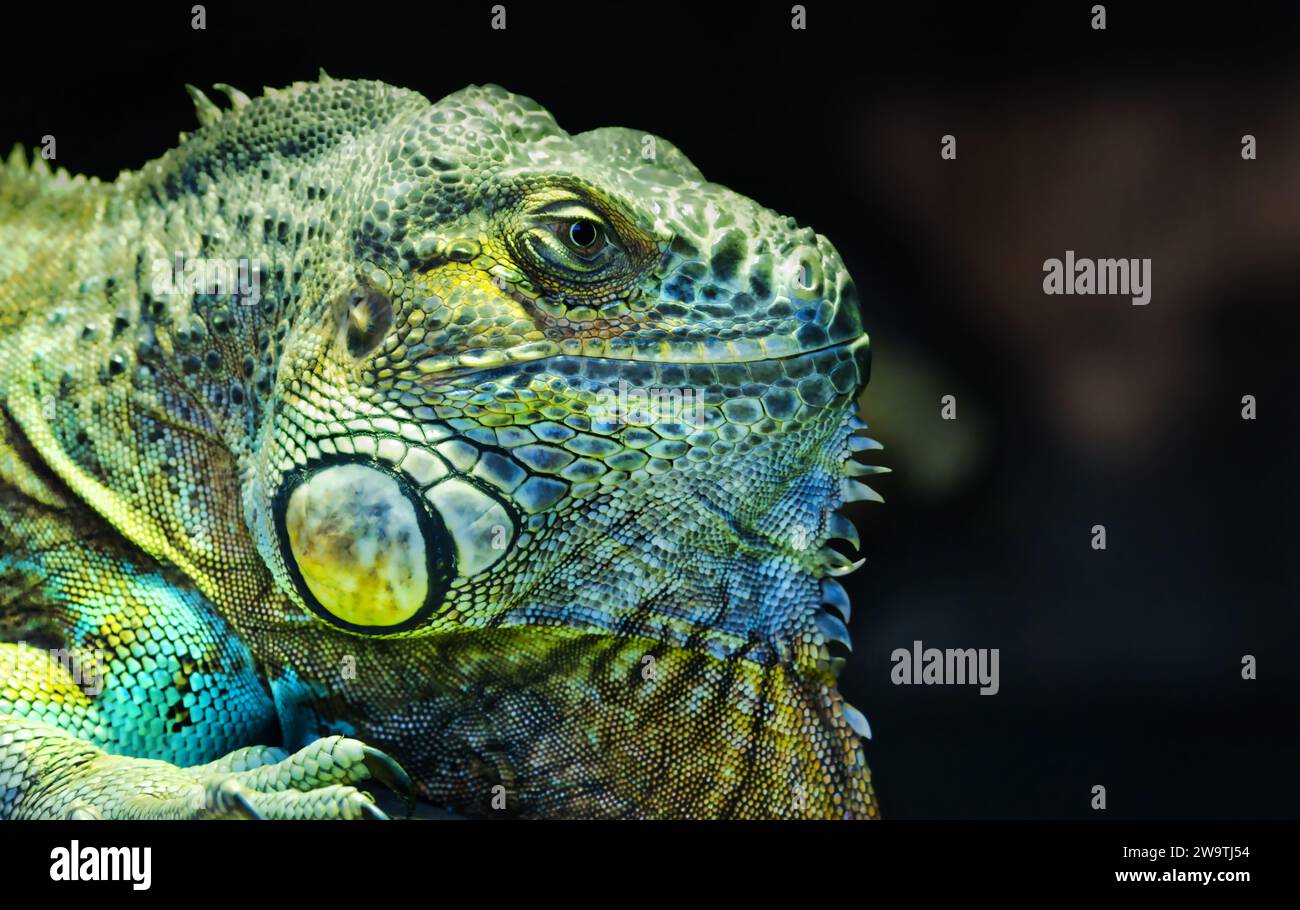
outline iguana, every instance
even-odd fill
[[[537,103],[494,86],[466,88],[438,101],[380,83],[322,77],[251,98],[225,85],[226,106],[191,87],[201,126],[160,158],[109,183],[69,175],[15,149],[0,180],[0,817],[382,817],[360,785],[373,779],[458,814],[533,817],[876,817],[877,805],[861,742],[869,727],[835,690],[849,602],[835,578],[859,565],[826,544],[858,535],[837,511],[845,501],[876,499],[852,453],[877,447],[852,411],[870,362],[855,286],[828,240],[705,178],[669,141],[620,127],[569,135]]]

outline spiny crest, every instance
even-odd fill
[[[43,156],[34,152],[29,164],[25,148],[22,143],[17,143],[0,166],[0,176],[8,181],[31,181],[39,185],[41,189],[59,189],[98,184],[98,178],[79,174],[73,174],[63,167],[52,170]]]
[[[222,124],[259,102],[270,105],[320,102],[322,95],[332,96],[336,93],[354,94],[357,103],[349,106],[354,114],[369,114],[372,118],[416,99],[427,105],[427,100],[416,93],[377,82],[362,80],[336,80],[321,69],[317,81],[297,81],[283,88],[263,86],[260,96],[252,97],[227,83],[215,83],[212,88],[226,97],[229,106],[220,105],[201,89],[191,84],[186,84],[185,89],[193,102],[200,129]],[[192,139],[198,131],[184,132],[179,133],[179,143],[184,144]]]
[[[193,102],[201,126],[206,126],[219,120],[224,112],[202,90],[191,84],[186,83],[185,87]],[[233,110],[240,110],[250,103],[251,99],[247,94],[226,83],[214,83],[213,88],[226,96]],[[264,94],[273,95],[275,90],[264,88]],[[330,81],[322,69],[322,83]]]

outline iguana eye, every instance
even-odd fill
[[[603,228],[595,222],[583,219],[566,222],[562,221],[554,224],[553,228],[561,241],[576,255],[585,260],[594,260],[609,244]]]
[[[524,264],[534,266],[543,280],[548,276],[554,280],[581,283],[612,280],[629,270],[631,264],[627,245],[609,219],[587,203],[569,198],[563,198],[540,206],[527,213],[519,244]]]

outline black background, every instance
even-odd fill
[[[889,504],[855,511],[869,564],[850,579],[855,646],[841,688],[875,727],[867,751],[887,818],[1088,818],[1091,786],[1107,786],[1110,817],[1298,817],[1297,644],[1296,347],[1299,231],[1300,193],[1300,141],[1296,57],[1300,20],[1295,8],[1236,3],[1206,8],[1109,3],[1107,31],[1091,30],[1089,4],[907,4],[905,10],[808,2],[808,29],[792,31],[789,3],[507,3],[507,30],[490,29],[490,4],[207,4],[207,30],[193,31],[189,2],[146,7],[46,8],[29,25],[10,19],[0,62],[0,148],[56,135],[59,165],[106,179],[159,155],[196,123],[182,84],[228,82],[249,93],[317,75],[381,79],[438,98],[468,83],[495,82],[539,100],[571,133],[609,124],[634,127],[672,139],[706,174],[831,237],[859,282],[877,361],[862,407],[896,472],[878,484]],[[1051,298],[1040,293],[1042,261],[1071,247],[1093,256],[1154,256],[1153,302],[1143,309],[1118,298]],[[983,698],[972,688],[892,686],[889,653],[917,639],[929,646],[1000,648],[1001,693]],[[1144,146],[1172,111],[1190,136],[1114,184],[1105,159]],[[1057,366],[1123,336],[1132,342],[1088,366],[1090,380],[1063,406]],[[1165,247],[1191,213],[1207,216],[1203,244]],[[1069,157],[1081,133],[1105,152],[1098,160]],[[1258,135],[1260,161],[1240,160],[1240,134]],[[940,420],[938,394],[958,395],[958,421]],[[958,134],[958,160],[940,161],[939,135]],[[1241,395],[1258,397],[1259,420],[1240,420]],[[1242,654],[1258,657],[1259,679],[1240,679]],[[1093,524],[1107,525],[1107,551],[1089,547]],[[1159,382],[1153,370],[1169,357],[1175,337],[1182,353]],[[1055,227],[1036,245],[1023,239],[1043,219]],[[1140,395],[1145,419],[1118,419]],[[1160,331],[1133,330],[1141,319],[1162,319]]]

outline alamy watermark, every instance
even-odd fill
[[[69,679],[88,696],[98,696],[103,690],[105,670],[105,652],[101,649],[62,648],[45,650],[49,660],[43,665],[52,689]],[[0,666],[4,671],[0,676],[12,679],[20,679],[22,673],[30,672],[30,667],[26,665],[27,653],[21,648],[28,643],[19,640],[20,649],[6,649],[6,656],[0,656]]]
[[[676,422],[698,428],[706,424],[707,416],[702,392],[698,389],[674,387],[664,388],[632,386],[620,379],[617,388],[607,387],[598,391],[596,403],[588,409],[588,414],[593,417],[615,421],[626,425],[646,427],[665,422]]]
[[[980,685],[980,695],[996,695],[1000,688],[999,673],[999,649],[976,648],[956,649],[923,648],[921,640],[915,640],[910,648],[897,648],[890,654],[894,666],[890,674],[894,685]]]
[[[1073,250],[1067,250],[1064,259],[1050,258],[1043,263],[1044,278],[1043,283],[1044,293],[1050,295],[1115,295],[1130,296],[1133,305],[1147,305],[1151,298],[1151,258],[1106,258],[1100,259],[1076,258]]]
[[[56,847],[51,852],[50,878],[54,881],[123,881],[131,883],[133,890],[148,890],[151,886],[151,847],[109,847],[81,846],[80,841],[73,839],[67,847]]]
[[[151,262],[151,291],[157,297],[199,294],[237,298],[243,305],[254,306],[260,302],[260,282],[261,262],[256,259],[187,258],[177,251],[172,260],[156,259]]]

